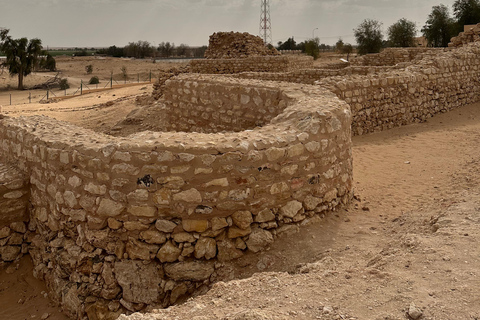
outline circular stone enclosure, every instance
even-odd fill
[[[86,312],[105,309],[110,301],[122,302],[120,310],[138,311],[150,304],[171,305],[181,296],[192,292],[215,277],[215,261],[226,261],[240,257],[247,250],[257,252],[266,247],[286,224],[300,222],[318,213],[328,211],[348,202],[352,193],[351,116],[349,106],[332,93],[315,86],[228,78],[223,76],[181,75],[166,82],[164,97],[160,104],[165,116],[165,132],[143,132],[123,138],[111,137],[45,117],[3,118],[0,122],[0,162],[13,163],[28,177],[31,208],[29,230],[37,235],[29,250],[35,265],[35,274],[46,281],[53,297],[73,316],[80,317]]]

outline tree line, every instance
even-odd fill
[[[420,30],[430,47],[447,47],[452,37],[456,36],[463,31],[465,25],[472,25],[480,23],[480,0],[456,0],[453,5],[453,17],[449,9],[446,5],[440,4],[432,7],[431,13],[428,16],[424,26]],[[415,23],[404,18],[402,18],[388,28],[387,31],[388,39],[385,40],[381,29],[382,23],[376,20],[370,19],[366,19],[354,30],[354,35],[358,45],[358,53],[363,54],[379,52],[382,47],[412,47],[416,46],[415,37],[417,30]]]
[[[103,54],[114,57],[130,57],[139,59],[152,58],[169,58],[173,57],[180,58],[178,57],[189,58],[203,58],[205,52],[208,46],[196,47],[191,47],[185,44],[181,44],[176,47],[174,43],[166,42],[161,42],[157,47],[153,46],[147,41],[129,42],[125,47],[118,47],[114,45],[104,49],[97,50],[97,54]]]
[[[430,47],[447,47],[450,39],[463,31],[464,25],[471,25],[480,23],[480,0],[456,0],[453,5],[453,17],[448,7],[442,4],[432,7],[432,11],[428,16],[424,26],[420,30]],[[385,41],[382,29],[382,22],[372,19],[366,19],[358,26],[353,30],[357,45],[357,54],[378,53],[382,48],[389,47],[416,47],[417,45],[415,38],[418,30],[415,23],[404,18],[402,18],[387,28],[387,38]],[[334,50],[340,53],[347,54],[347,60],[349,54],[353,52],[353,45],[346,43],[340,38],[334,46],[330,46],[323,44],[319,44],[316,48],[311,46],[312,42],[318,42],[318,38],[310,40],[297,44],[293,37],[283,42],[278,42],[277,50],[300,50],[317,58],[319,50]]]

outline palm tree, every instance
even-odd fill
[[[8,67],[10,75],[14,75],[18,74],[18,89],[23,90],[23,78],[31,73],[36,65],[42,50],[41,40],[36,38],[29,41],[27,38],[13,39],[5,33],[2,33],[2,36],[0,46],[0,51],[3,51],[6,56],[6,61],[3,63]]]

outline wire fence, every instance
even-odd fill
[[[153,80],[151,71],[150,73],[126,74],[114,75],[112,74],[109,79],[104,79],[96,83],[91,83],[92,78],[88,81],[81,80],[79,85],[65,89],[53,88],[30,90],[32,91],[0,91],[0,106],[10,106],[35,103],[47,103],[90,93],[98,92],[126,87],[152,83]]]

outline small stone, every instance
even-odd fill
[[[149,197],[149,192],[145,189],[138,189],[132,192],[127,195],[127,198],[129,202],[144,202],[148,201]]]
[[[147,218],[155,217],[157,212],[157,208],[156,207],[142,206],[132,206],[127,209],[127,212],[133,215],[133,216],[142,217],[149,217]]]
[[[169,233],[173,232],[173,231],[177,226],[177,224],[171,221],[167,220],[157,220],[155,224],[156,229],[162,232]]]
[[[294,200],[289,202],[286,205],[280,209],[280,213],[284,216],[286,217],[293,218],[303,207],[302,203],[298,201]]]
[[[285,156],[285,149],[281,149],[274,147],[265,151],[268,161],[275,161]]]
[[[157,254],[157,258],[162,262],[173,262],[177,260],[180,255],[182,251],[170,241],[167,241],[158,252]]]
[[[2,239],[8,237],[11,233],[11,229],[8,227],[4,227],[0,229],[0,239]]]
[[[196,239],[190,233],[186,232],[180,232],[182,233],[177,233],[173,235],[173,240],[177,243],[184,243],[186,242],[191,243],[195,242]]]
[[[3,198],[8,199],[17,199],[21,198],[24,194],[24,192],[22,191],[14,191],[7,193],[3,195]]]
[[[183,220],[182,223],[183,229],[188,232],[196,232],[201,233],[206,231],[209,227],[209,225],[208,220]]]
[[[236,211],[232,216],[233,221],[235,225],[242,229],[247,229],[253,222],[252,214],[248,211]]]
[[[122,213],[122,212],[125,208],[126,207],[122,204],[106,198],[103,198],[100,203],[99,207],[97,210],[97,214],[101,216],[107,216],[112,217],[117,216]]]
[[[45,320],[50,317],[50,314],[48,313],[44,313],[41,317],[40,319],[43,320]]]
[[[24,234],[27,230],[27,228],[24,222],[14,222],[10,224],[10,229],[16,232]],[[0,238],[2,238],[1,235]]]
[[[246,242],[248,249],[254,252],[258,252],[260,251],[268,245],[272,243],[273,243],[274,240],[272,234],[268,231],[261,229],[256,229],[254,230],[253,230],[248,239]]]
[[[270,209],[265,209],[261,211],[255,216],[255,222],[260,223],[268,222],[271,221],[275,220],[275,216]]]
[[[234,243],[230,240],[225,240],[217,242],[218,254],[218,260],[221,262],[229,261],[240,257],[244,254],[241,250],[237,249]]]
[[[202,281],[207,279],[213,274],[214,270],[214,266],[212,262],[194,261],[190,262],[182,262],[170,264],[165,265],[164,269],[167,276],[172,279],[176,281]]]
[[[130,231],[141,231],[146,230],[150,227],[138,221],[127,221],[123,223],[123,227],[127,230]]]
[[[91,182],[85,186],[84,189],[86,191],[92,194],[97,195],[103,195],[106,193],[107,189],[108,188],[104,185],[97,185]]]
[[[221,187],[225,187],[229,186],[229,183],[227,178],[222,178],[218,179],[212,180],[206,183],[205,182],[205,187],[217,186]]]
[[[202,202],[202,197],[199,191],[193,188],[192,189],[182,192],[173,195],[173,200],[176,201],[184,201],[190,203],[198,203]]]
[[[202,238],[197,241],[197,242],[195,246],[195,257],[198,259],[204,258],[207,260],[214,258],[216,254],[217,249],[215,240],[211,238]]]
[[[113,218],[109,218],[107,219],[108,227],[113,230],[117,230],[121,228],[123,225],[123,223]]]
[[[226,218],[216,217],[214,219],[213,217],[211,221],[212,225],[212,231],[215,231],[220,230],[226,227],[228,227],[228,224]]]
[[[408,312],[409,317],[414,320],[420,319],[420,318],[423,314],[423,312],[418,308],[416,306],[413,302],[409,307]]]
[[[228,230],[228,238],[233,239],[246,236],[250,234],[251,233],[251,229],[249,225],[249,227],[245,229],[242,229],[234,227],[230,227]]]
[[[171,190],[166,188],[163,188],[158,191],[154,193],[153,198],[154,203],[157,205],[166,205],[170,204],[171,196]]]
[[[322,201],[322,199],[308,195],[308,196],[305,197],[304,202],[304,206],[306,210],[310,211],[315,209]]]
[[[164,233],[154,230],[148,230],[146,231],[142,231],[140,234],[140,239],[141,239],[150,244],[162,244],[166,242],[166,237]]]

